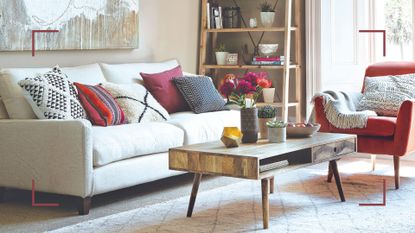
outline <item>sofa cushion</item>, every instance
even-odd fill
[[[170,124],[158,122],[147,122],[149,123],[135,124],[121,125],[105,127],[93,126],[93,160],[94,166],[102,166],[117,161],[138,156],[163,152],[167,152],[169,148],[176,147],[183,145],[184,133],[181,129]]]
[[[184,140],[184,145],[186,145],[211,141],[219,140],[222,134],[224,127],[240,127],[240,111],[231,110],[229,111],[225,111],[211,112],[199,114],[196,114],[192,112],[183,112],[179,113],[171,114],[171,119],[167,122],[180,128],[185,131]]]
[[[369,117],[366,128],[346,129],[331,128],[329,132],[338,133],[355,134],[361,136],[379,136],[384,137],[391,136],[395,135],[396,123],[397,118],[393,117]]]
[[[116,83],[121,84],[125,84],[136,83],[143,84],[142,78],[140,75],[141,72],[146,73],[151,73],[149,74],[157,73],[172,69],[178,66],[179,64],[177,60],[169,60],[169,61],[157,63],[139,63],[117,64],[107,64],[103,63],[101,64],[102,70],[108,82]]]
[[[28,103],[22,94],[22,88],[16,83],[28,77],[33,77],[40,73],[47,73],[51,68],[9,68],[0,70],[0,94],[7,110],[8,114],[11,119],[36,119],[36,116]],[[78,82],[88,84],[97,84],[105,81],[105,79],[98,64],[87,65],[74,67],[61,68],[62,72],[64,72],[72,82]]]

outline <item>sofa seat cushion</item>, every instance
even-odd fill
[[[199,114],[196,114],[192,112],[183,112],[171,114],[171,119],[167,122],[180,128],[185,131],[184,140],[184,145],[186,145],[198,143],[202,143],[210,141],[220,140],[224,127],[240,127],[240,112],[232,110],[230,111],[225,111],[211,112]]]
[[[368,122],[367,120],[367,125],[365,128],[347,129],[343,129],[331,128],[330,132],[337,133],[355,134],[361,136],[381,136],[383,137],[392,136],[395,134],[396,122],[396,118],[394,117],[369,117]]]
[[[117,161],[138,156],[163,152],[167,152],[169,148],[176,147],[183,145],[184,133],[180,128],[170,124],[158,122],[148,122],[148,123],[121,125],[105,127],[93,126],[93,162],[95,167],[105,165]]]

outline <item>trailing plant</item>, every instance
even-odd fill
[[[262,107],[258,109],[258,117],[261,118],[274,118],[276,115],[277,110],[276,108],[269,105]]]
[[[226,50],[227,52],[226,47],[224,43],[223,43],[219,44],[219,45],[215,50],[215,52],[226,52]]]
[[[264,2],[260,4],[260,8],[258,8],[262,11],[260,12],[275,12],[275,11],[272,6],[271,4],[266,1],[264,1]]]
[[[287,125],[288,124],[282,121],[270,121],[266,123],[267,127],[270,128],[285,128]]]

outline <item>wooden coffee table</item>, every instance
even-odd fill
[[[274,175],[278,173],[289,171],[324,162],[329,162],[329,173],[334,175],[341,201],[345,201],[336,161],[342,157],[352,153],[356,152],[356,136],[352,135],[321,133],[317,133],[312,138],[293,139],[289,139],[284,143],[269,143],[266,141],[260,141],[255,144],[243,144],[236,148],[226,148],[220,141],[191,145],[175,148],[169,150],[169,168],[173,170],[185,171],[190,172],[195,174],[188,208],[187,217],[191,217],[202,175],[207,174],[225,176],[246,179],[261,180],[262,192],[263,224],[264,228],[267,229],[269,220],[269,193],[273,193],[274,189]]]

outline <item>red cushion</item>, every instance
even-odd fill
[[[360,128],[354,129],[342,129],[334,128],[332,125],[329,132],[338,133],[355,134],[361,136],[381,136],[383,137],[392,136],[395,134],[396,122],[397,119],[394,117],[370,117],[368,120],[366,128],[358,129]]]
[[[173,78],[180,77],[184,76],[180,65],[172,70],[165,71],[160,73],[152,74],[140,73],[144,81],[145,86],[158,102],[170,113],[180,112],[190,110],[185,100],[173,82]]]
[[[124,113],[110,93],[108,92],[102,87],[98,85],[96,86],[85,85],[78,83],[73,83],[77,88],[78,92],[78,96],[80,101],[84,108],[87,113],[89,119],[93,125],[104,126],[117,125],[126,123],[126,121]]]

